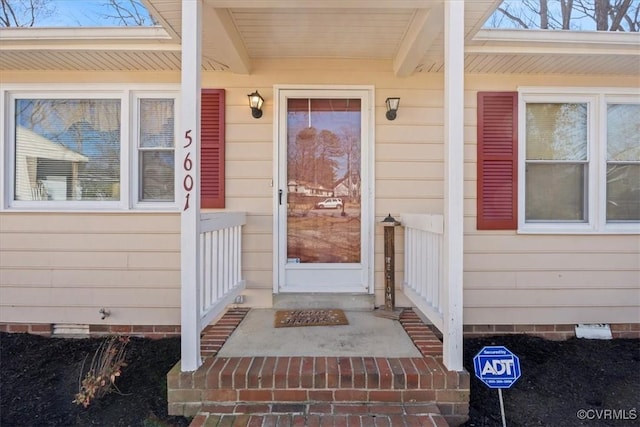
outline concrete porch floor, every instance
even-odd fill
[[[275,309],[252,309],[232,334],[218,353],[218,357],[265,356],[327,356],[416,357],[422,356],[399,321],[375,316],[373,311],[345,311],[349,325],[274,328]]]

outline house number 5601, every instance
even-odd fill
[[[193,167],[193,162],[190,157],[192,151],[189,151],[185,156],[183,162],[183,169],[185,172],[183,183],[183,187],[186,192],[185,198],[184,211],[189,210],[189,201],[191,193],[194,183],[193,177],[190,173]],[[190,137],[191,130],[187,130],[185,133],[185,140],[188,142],[182,148],[189,148],[193,141],[191,135]]]

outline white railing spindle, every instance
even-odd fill
[[[438,329],[442,330],[443,325],[442,288],[443,284],[442,277],[442,246],[444,226],[442,215],[417,214],[401,214],[401,221],[405,231],[405,246],[404,261],[405,279],[403,285],[404,293],[411,301]]]

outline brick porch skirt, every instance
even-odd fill
[[[249,309],[234,309],[226,313],[215,325],[211,325],[204,330],[201,341],[202,352],[205,358],[202,366],[195,372],[181,372],[178,363],[168,375],[169,414],[194,416],[193,425],[228,425],[233,416],[233,426],[286,426],[309,425],[401,426],[410,425],[422,426],[460,424],[468,418],[469,375],[466,371],[456,372],[447,371],[442,364],[442,344],[433,333],[412,310],[403,310],[400,322],[423,356],[410,358],[350,357],[239,357],[219,358],[216,354],[247,313]]]

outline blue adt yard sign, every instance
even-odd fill
[[[510,351],[505,346],[485,346],[473,359],[474,363],[475,375],[490,388],[495,388],[499,389],[506,388],[510,388],[521,375],[519,358]]]

